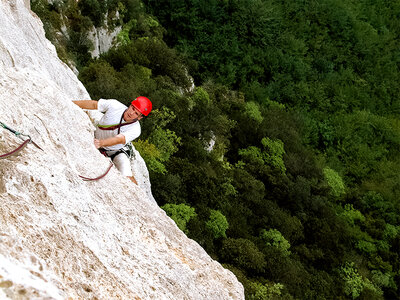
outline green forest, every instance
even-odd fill
[[[244,287],[246,299],[400,299],[400,2],[379,0],[285,0],[79,0],[31,0],[32,8],[43,21],[47,38],[53,42],[61,59],[78,70],[80,78],[93,99],[113,98],[127,104],[139,95],[150,97],[154,109],[148,118],[141,121],[143,133],[133,144],[145,160],[150,173],[153,194],[157,202],[187,235],[199,243],[209,255],[235,274]],[[116,46],[96,59],[90,56],[94,46],[87,35],[93,27],[113,30],[120,27]]]

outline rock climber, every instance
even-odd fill
[[[129,107],[114,99],[86,100],[78,100],[72,101],[82,109],[98,110],[104,114],[96,128],[94,142],[95,147],[101,151],[105,155],[111,158],[114,164],[119,171],[133,182],[137,184],[132,172],[130,161],[130,151],[128,144],[135,139],[141,134],[141,129],[139,121],[144,116],[148,116],[152,109],[152,104],[150,100],[144,96],[140,96],[131,102]]]

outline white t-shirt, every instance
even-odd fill
[[[98,102],[98,110],[104,114],[99,123],[100,126],[104,125],[109,126],[118,125],[121,119],[122,115],[127,108],[124,104],[114,99],[100,99]],[[125,136],[126,143],[128,143],[139,137],[141,133],[141,129],[139,121],[135,121],[137,122],[131,124],[120,127],[120,134]],[[118,128],[111,130],[102,130],[96,127],[95,136],[96,139],[104,139],[114,137],[118,134]],[[118,150],[122,148],[125,144],[117,144],[112,146],[104,147],[104,149],[109,150]],[[126,123],[122,118],[122,124]]]

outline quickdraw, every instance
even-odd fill
[[[38,148],[43,151],[43,149],[38,146],[35,142],[33,142],[30,136],[17,131],[13,129],[12,129],[5,124],[1,122],[0,121],[0,126],[8,130],[13,133],[18,137],[22,139],[23,139],[22,136],[24,136],[28,138],[22,142],[17,148],[10,152],[3,154],[0,155],[0,159],[3,159],[9,157],[18,153],[24,149],[29,143],[31,143]],[[88,181],[93,181],[98,180],[102,178],[107,175],[111,168],[112,168],[113,164],[111,161],[110,164],[105,173],[100,176],[93,178],[86,177],[79,175],[83,180]]]
[[[8,130],[13,133],[18,137],[23,140],[22,136],[28,137],[27,138],[27,139],[15,149],[13,151],[3,154],[0,155],[0,159],[3,159],[9,157],[18,153],[24,149],[29,143],[31,143],[38,148],[43,151],[43,149],[38,146],[35,142],[33,142],[30,136],[17,131],[13,129],[12,129],[6,125],[4,123],[0,122],[0,126]]]

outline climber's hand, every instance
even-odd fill
[[[95,139],[94,140],[94,144],[97,150],[98,149],[101,147],[101,140]]]

